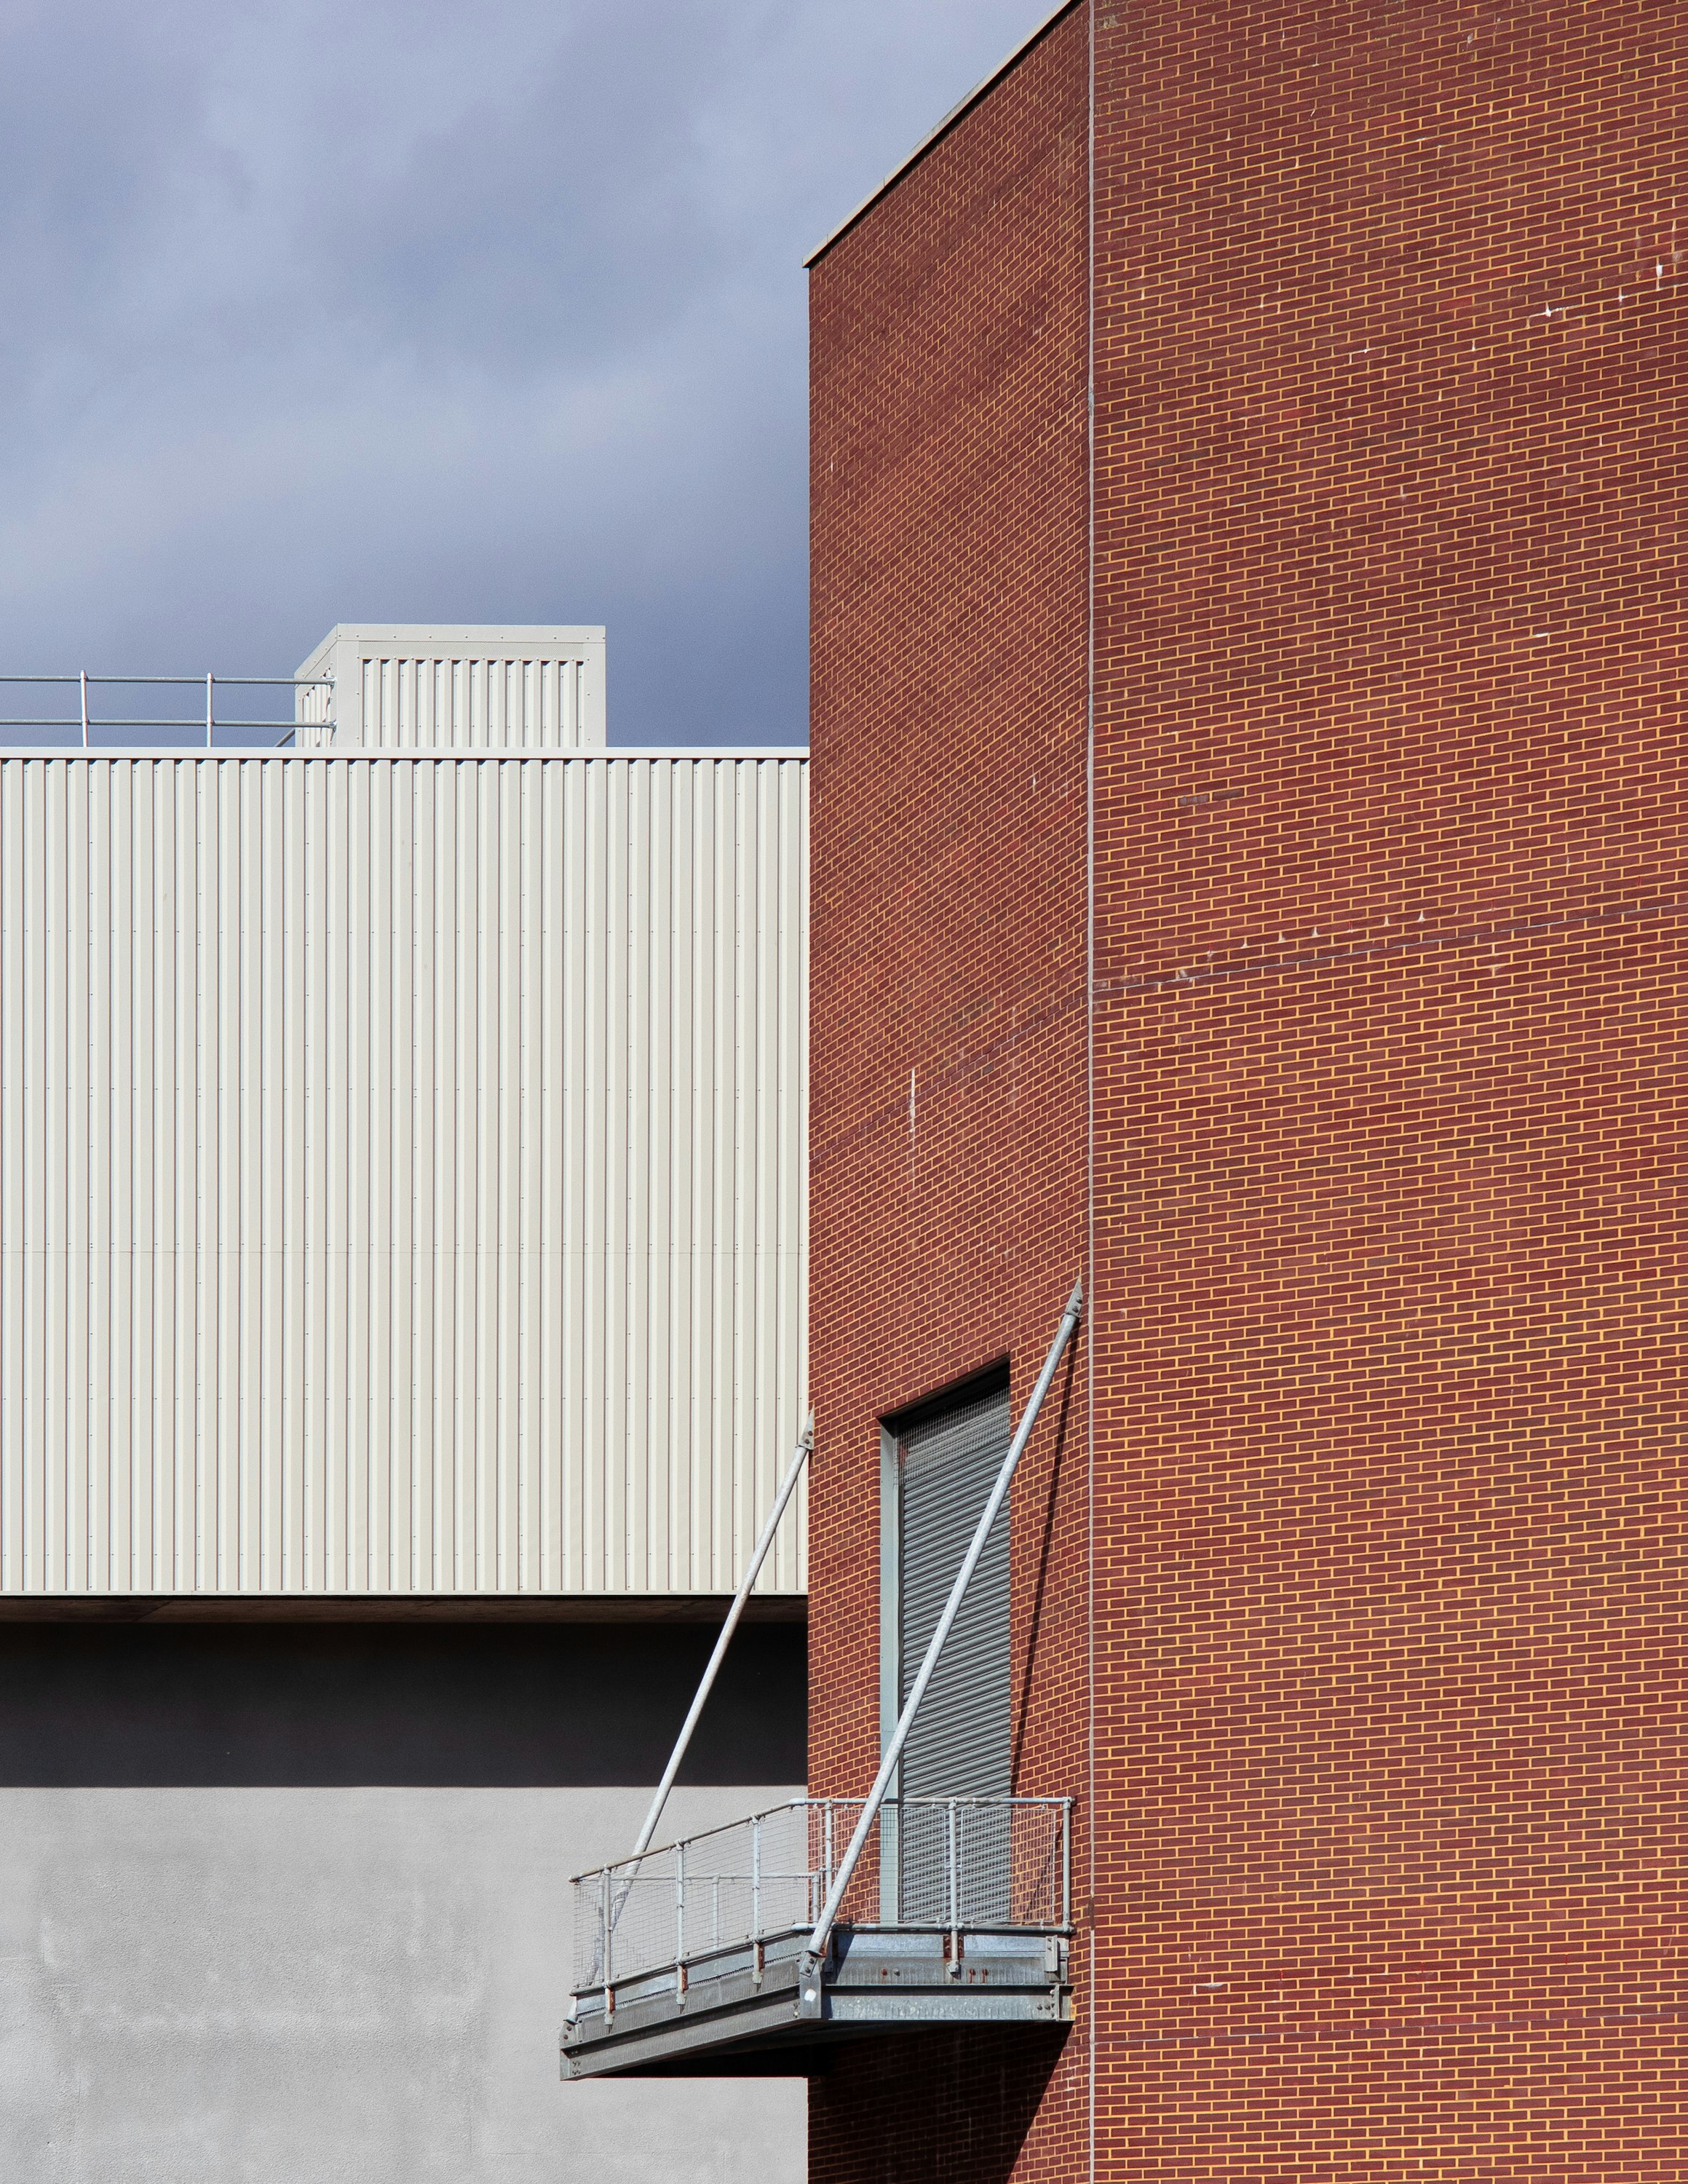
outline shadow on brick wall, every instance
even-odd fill
[[[876,2184],[1007,2184],[1067,2038],[1068,2027],[974,2026],[957,2032],[915,2033],[837,2049],[810,2090],[810,2184],[835,2184],[871,2177]]]

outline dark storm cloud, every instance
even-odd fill
[[[805,387],[803,254],[1036,18],[1039,0],[866,0],[851,6],[497,0],[476,8],[274,0],[263,8],[178,5],[13,7],[0,18],[0,667],[286,670],[337,619],[602,621],[610,626],[611,729],[618,740],[792,739],[803,734]]]

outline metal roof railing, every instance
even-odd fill
[[[275,747],[287,742],[304,722],[244,716],[217,719],[216,690],[285,688],[292,691],[332,688],[332,678],[219,677],[212,673],[183,677],[132,675],[95,676],[81,671],[75,675],[41,676],[0,675],[0,687],[68,688],[78,692],[79,708],[74,716],[0,716],[0,733],[21,729],[53,729],[80,733],[81,748],[92,749],[97,737],[110,731],[162,730],[203,733],[205,748],[214,747],[217,728],[258,731],[285,730]],[[96,716],[90,693],[106,688],[203,690],[204,707],[187,717]]]

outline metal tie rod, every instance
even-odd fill
[[[804,1977],[811,1977],[826,1951],[838,1911],[941,1654],[1063,1354],[1083,1313],[1082,1275],[1075,1283],[1030,1399],[1002,1464],[920,1669],[881,1762],[879,1770],[810,1938],[804,1965]]]
[[[730,1642],[774,1539],[779,1524],[814,1444],[814,1416],[811,1409],[739,1585],[629,1859],[638,1859],[648,1848]]]
[[[624,1865],[633,1869],[626,1875],[613,1903],[606,1900],[602,1911],[606,1964],[609,1942],[632,1892],[638,1864],[649,1846],[729,1644],[773,1540],[778,1525],[814,1446],[814,1415],[811,1408],[703,1675],[632,1852],[615,1868],[603,1868],[607,1887],[609,1874]],[[576,2001],[571,1997],[569,2014],[573,2014]]]

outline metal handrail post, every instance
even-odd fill
[[[212,749],[214,742],[214,675],[209,671],[206,677],[206,749]]]
[[[951,1976],[958,1976],[960,1964],[960,1918],[956,1803],[953,1798],[949,1801],[947,1819],[949,1879],[950,1938],[950,1969]]]
[[[1082,1275],[1075,1283],[1030,1399],[1008,1450],[919,1671],[885,1751],[876,1780],[810,1939],[807,1954],[812,1966],[824,1953],[838,1911],[896,1768],[918,1708],[923,1699],[951,1629],[1063,1354],[1083,1312]]]
[[[80,673],[81,745],[84,749],[90,748],[90,730],[88,705],[88,678],[85,668]]]
[[[728,1646],[770,1548],[779,1524],[814,1444],[814,1416],[811,1409],[721,1631],[629,1858],[637,1861],[648,1848]]]
[[[1062,1889],[1061,1903],[1061,1925],[1064,1929],[1071,1926],[1071,1824],[1072,1801],[1070,1797],[1061,1800]]]

